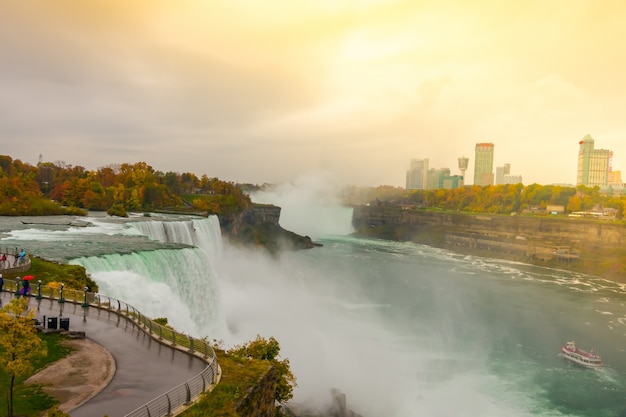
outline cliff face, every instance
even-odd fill
[[[244,398],[235,405],[235,410],[238,416],[245,417],[275,417],[276,413],[275,409],[276,397],[275,391],[278,380],[278,375],[275,368],[272,367],[258,382],[258,383],[247,390]]]
[[[353,224],[358,234],[388,239],[411,241],[449,249],[463,253],[471,253],[482,256],[517,260],[541,265],[573,270],[601,276],[618,281],[626,281],[626,227],[620,224],[562,217],[535,217],[501,216],[410,210],[387,206],[361,206],[354,209]]]
[[[320,245],[315,243],[307,236],[302,236],[282,228],[279,223],[281,208],[273,205],[254,205],[250,208],[230,218],[224,218],[220,217],[220,225],[223,231],[231,242],[246,245],[252,245],[265,248],[271,253],[275,254],[282,250],[288,250],[309,249]]]

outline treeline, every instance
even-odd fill
[[[566,212],[588,211],[609,208],[616,209],[616,218],[623,218],[624,206],[626,202],[626,196],[620,195],[609,195],[601,193],[600,187],[547,185],[532,184],[527,186],[520,184],[507,184],[505,185],[479,186],[470,186],[453,189],[408,190],[401,188],[387,186],[365,189],[360,189],[355,187],[347,188],[344,193],[344,201],[349,204],[378,204],[405,205],[484,213],[502,214],[519,213],[526,209],[546,209],[551,205],[558,205],[563,206]]]
[[[160,209],[205,211],[209,214],[220,214],[237,212],[251,205],[249,197],[236,184],[203,175],[199,178],[193,173],[162,172],[155,170],[144,162],[113,164],[90,171],[81,166],[73,166],[60,162],[42,162],[35,166],[14,160],[10,156],[0,155],[0,215],[41,215],[64,214],[84,214],[86,210],[106,211],[110,214],[125,216],[128,211],[147,211]]]

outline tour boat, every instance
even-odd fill
[[[597,354],[592,350],[588,352],[577,347],[575,341],[570,341],[565,344],[561,349],[561,354],[564,358],[584,367],[589,368],[599,368],[603,367],[603,362],[601,356]]]

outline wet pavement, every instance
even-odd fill
[[[35,313],[35,317],[46,327],[56,321],[58,327],[62,322],[69,325],[69,330],[83,332],[87,338],[105,347],[115,359],[116,371],[112,380],[100,393],[69,413],[73,417],[94,417],[107,415],[111,417],[122,417],[153,399],[190,379],[206,368],[207,364],[199,358],[160,343],[145,333],[133,323],[114,313],[92,307],[84,308],[80,305],[67,301],[63,303],[45,298],[38,300],[33,296],[28,297],[29,306]],[[0,300],[3,305],[11,300],[15,295],[11,292],[0,292]]]

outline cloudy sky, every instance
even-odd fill
[[[626,3],[621,1],[535,0],[515,1],[323,0],[1,0],[0,15],[0,153],[29,163],[62,161],[92,169],[115,163],[144,161],[157,170],[204,174],[230,181],[261,183],[289,182],[301,176],[323,172],[339,184],[403,186],[410,158],[429,158],[431,167],[448,167],[456,174],[459,155],[471,158],[466,183],[472,182],[474,147],[479,142],[495,143],[495,166],[511,163],[511,174],[522,175],[525,184],[576,183],[578,143],[587,133],[595,139],[595,147],[614,151],[613,169],[626,171]]]

